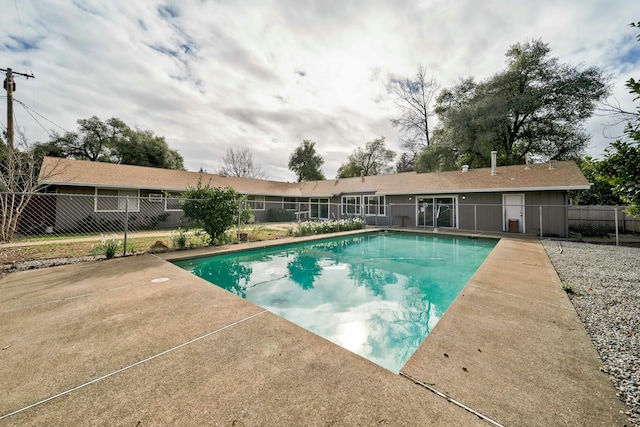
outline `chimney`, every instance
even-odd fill
[[[497,151],[491,151],[491,175],[496,175],[497,159]]]
[[[462,168],[461,169],[463,173],[464,173],[468,172],[469,168],[469,165],[462,165]]]

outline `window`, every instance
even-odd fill
[[[309,200],[310,202],[310,218],[323,219],[329,219],[329,199],[323,198],[313,198]]]
[[[360,204],[361,196],[342,196],[342,215],[360,215],[361,211],[360,210]]]
[[[365,215],[374,216],[374,215],[381,216],[385,216],[385,196],[364,196],[364,203]]]
[[[163,201],[163,194],[159,193],[150,193],[148,196],[149,203],[150,202],[155,203],[159,203]]]
[[[297,203],[296,198],[283,197],[283,207],[285,210],[289,210],[293,211],[297,210]]]
[[[168,193],[165,199],[165,211],[180,211],[182,210],[181,205],[182,197],[181,199],[181,194],[175,193],[174,194]]]
[[[265,208],[265,197],[263,196],[248,196],[247,200],[248,204],[249,207],[253,210],[264,210]]]
[[[107,212],[128,211],[130,212],[139,211],[139,190],[128,190],[104,189],[96,188],[96,194],[94,211],[99,212]]]

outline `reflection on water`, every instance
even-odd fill
[[[294,258],[288,262],[287,267],[289,273],[289,277],[295,282],[304,290],[312,289],[314,281],[321,273],[322,269],[319,264],[318,259],[313,256],[306,255],[306,251],[301,251],[301,253],[294,255]]]
[[[281,316],[396,373],[415,351],[494,246],[496,240],[459,238],[399,233],[372,233],[366,235],[339,238],[187,261],[176,263],[201,277]]]

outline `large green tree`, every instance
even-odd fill
[[[640,131],[636,123],[635,129],[630,125],[626,132],[630,140],[619,140],[612,143],[605,151],[605,156],[601,166],[602,173],[613,187],[613,192],[628,205],[628,212],[632,215],[636,216],[640,215]]]
[[[603,169],[604,163],[587,155],[579,164],[581,171],[592,185],[589,190],[575,191],[571,193],[571,197],[574,204],[583,205],[620,205],[625,203],[614,193],[614,187],[610,182]]]
[[[308,140],[304,140],[301,145],[296,148],[290,156],[288,166],[290,170],[296,173],[298,182],[320,180],[324,180],[325,176],[321,170],[322,165],[324,162],[323,158],[315,151],[315,142]]]
[[[178,152],[170,148],[163,137],[157,136],[151,131],[131,128],[118,118],[111,118],[104,121],[94,116],[87,119],[78,119],[78,132],[54,133],[48,142],[37,145],[36,151],[42,154],[57,157],[154,167],[160,168],[184,170],[183,158]]]
[[[501,164],[514,164],[523,163],[527,153],[559,160],[580,157],[590,138],[584,127],[584,123],[593,113],[598,103],[609,94],[608,77],[597,67],[580,68],[559,62],[557,58],[551,56],[549,46],[540,39],[512,45],[506,54],[508,64],[505,70],[484,81],[476,82],[471,78],[464,80],[452,88],[443,90],[437,100],[435,109],[440,121],[438,128],[434,133],[434,142],[449,145],[452,149],[446,153],[452,160],[443,163],[458,165],[485,166],[489,164],[491,150],[497,150]]]
[[[367,142],[364,148],[358,147],[348,158],[347,162],[339,167],[337,177],[340,178],[357,177],[362,173],[366,176],[383,174],[393,172],[393,167],[391,164],[396,156],[395,152],[386,148],[384,138],[382,137],[371,141]]]
[[[172,150],[163,137],[154,135],[151,130],[128,129],[125,134],[124,138],[118,139],[114,142],[111,159],[117,163],[170,169],[184,170],[183,158],[176,150]]]

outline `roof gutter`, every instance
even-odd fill
[[[497,188],[475,189],[454,189],[432,190],[405,191],[399,192],[375,192],[376,195],[392,196],[397,195],[420,194],[440,194],[463,193],[482,193],[505,192],[521,192],[525,191],[529,192],[534,191],[562,191],[585,190],[591,189],[589,185],[578,185],[574,186],[550,187],[517,187]]]

